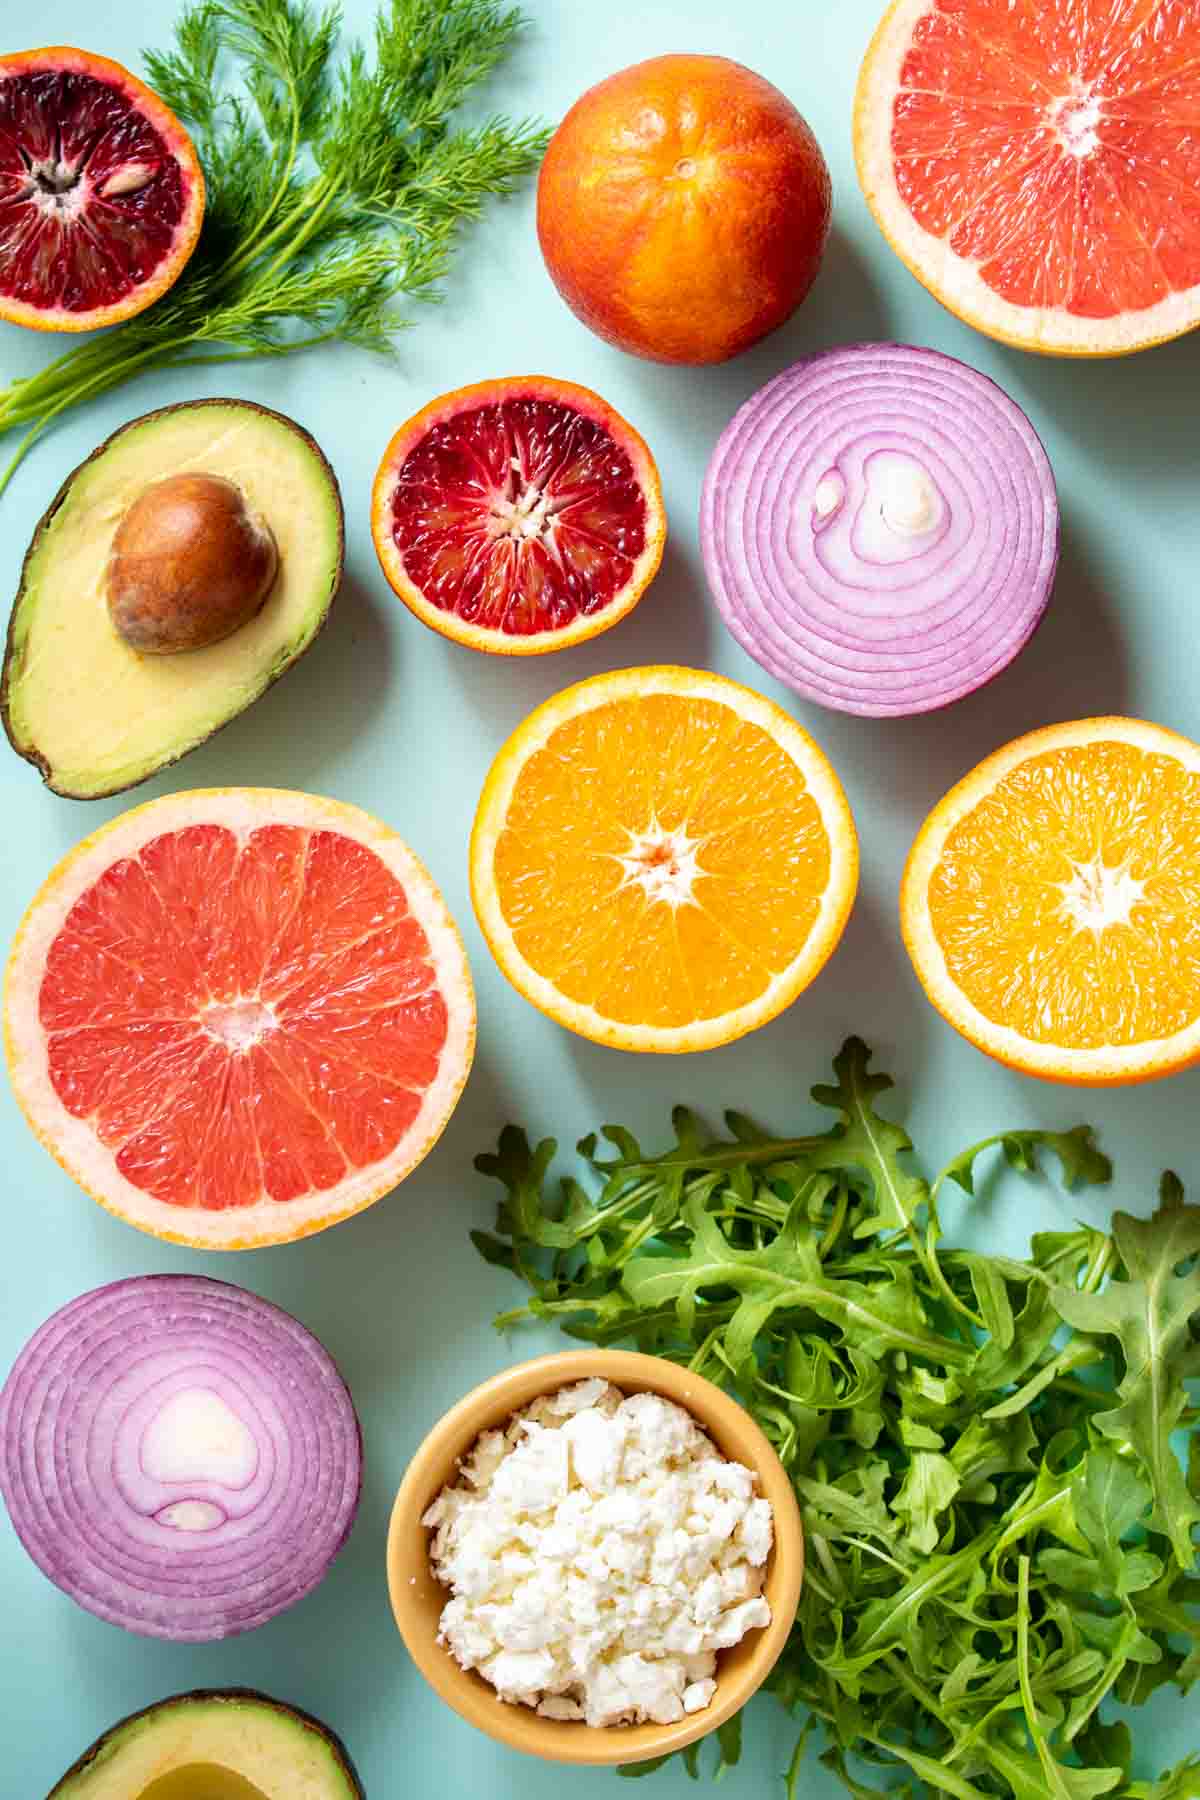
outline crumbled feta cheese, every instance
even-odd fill
[[[506,1701],[533,1706],[544,1717],[601,1725],[644,1722],[671,1723],[707,1707],[715,1690],[716,1653],[771,1620],[761,1589],[773,1535],[771,1505],[756,1494],[753,1471],[725,1460],[684,1409],[651,1393],[625,1396],[608,1383],[591,1378],[542,1397],[514,1417],[505,1431],[485,1432],[425,1515],[433,1572],[452,1592],[442,1612],[438,1636],[464,1668],[476,1668]]]
[[[705,1679],[691,1684],[685,1689],[682,1697],[684,1712],[689,1715],[702,1710],[708,1705],[715,1691],[716,1683],[711,1679]]]

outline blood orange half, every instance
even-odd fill
[[[196,245],[204,212],[205,184],[191,140],[169,107],[120,64],[88,52],[61,46],[0,57],[0,318],[42,330],[81,331],[122,321],[147,308],[172,285]]]
[[[880,26],[863,65],[856,98],[855,143],[860,180],[879,225],[908,268],[950,309],[978,329],[1021,348],[1061,354],[1100,355],[1128,352],[1178,335],[1200,323],[1200,7],[1195,0],[897,0]]]
[[[544,377],[519,377],[476,384],[439,397],[400,428],[386,450],[374,484],[371,530],[388,583],[420,619],[443,634],[476,649],[502,654],[537,654],[584,642],[630,612],[659,568],[667,529],[655,461],[638,433],[597,395],[575,384]]]
[[[175,794],[128,812],[86,840],[54,870],[27,913],[10,956],[6,989],[6,1039],[14,1090],[35,1132],[72,1177],[105,1208],[153,1235],[203,1248],[245,1248],[295,1239],[357,1212],[395,1186],[425,1156],[449,1118],[469,1071],[476,1029],[472,989],[462,941],[429,875],[393,831],[355,808],[303,794],[263,789],[228,789]]]

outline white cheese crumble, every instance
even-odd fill
[[[485,1432],[462,1462],[458,1482],[444,1489],[425,1514],[433,1572],[452,1592],[441,1614],[439,1638],[465,1669],[477,1669],[505,1701],[533,1706],[543,1716],[601,1726],[641,1722],[672,1723],[707,1706],[715,1690],[716,1654],[771,1620],[761,1589],[774,1532],[770,1504],[755,1494],[753,1471],[725,1459],[684,1409],[651,1393],[626,1396],[602,1379],[588,1379],[541,1398],[513,1417],[506,1430]]]

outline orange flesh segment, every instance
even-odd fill
[[[418,1115],[423,1093],[436,1076],[449,1022],[422,929],[410,912],[402,885],[372,851],[338,832],[263,826],[241,842],[224,826],[198,825],[152,839],[137,856],[114,863],[76,902],[50,948],[39,997],[52,1085],[68,1112],[88,1120],[128,1181],[169,1204],[219,1210],[322,1191],[393,1150]]]
[[[949,833],[929,889],[929,918],[952,980],[985,1018],[1037,1043],[1082,1050],[1158,1041],[1195,1024],[1200,1008],[1200,778],[1171,757],[1112,740],[1037,754],[1016,767]],[[1082,893],[1099,926],[1084,926],[1063,904],[1066,890]]]
[[[1142,310],[1200,282],[1200,14],[1194,0],[1056,0],[937,0],[917,23],[902,67],[890,134],[898,189],[919,224],[976,267],[982,280],[1006,301],[1100,319]]]
[[[569,998],[615,1021],[672,1028],[719,1016],[756,999],[799,955],[814,925],[831,868],[829,836],[800,770],[767,732],[716,701],[662,694],[604,704],[563,723],[521,769],[496,848],[493,868],[500,904],[525,962]],[[677,905],[653,896],[618,860],[630,852],[632,837],[655,827],[694,840],[697,871],[690,898]]]

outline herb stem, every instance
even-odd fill
[[[1062,1793],[1057,1769],[1049,1756],[1039,1721],[1032,1687],[1030,1653],[1030,1557],[1025,1553],[1018,1558],[1017,1653],[1019,1687],[1028,1730],[1052,1792]]]
[[[161,357],[160,348],[156,345],[136,356],[124,358],[101,370],[90,380],[71,388],[54,404],[45,410],[19,441],[13,455],[0,474],[0,496],[5,492],[16,471],[36,442],[59,414],[79,401],[119,383],[139,366]]]
[[[171,367],[188,368],[214,366],[236,361],[288,356],[335,340],[338,335],[336,329],[292,340],[267,349],[251,348],[240,350],[220,351],[209,355],[172,358]]]
[[[263,232],[279,208],[289,190],[299,150],[300,118],[299,96],[294,78],[287,77],[286,82],[289,95],[290,130],[287,146],[280,159],[281,173],[266,207],[254,224],[246,242],[239,250],[232,253],[218,272],[226,284],[255,259],[271,239],[264,239]]]
[[[1081,1283],[1081,1292],[1093,1293],[1098,1291],[1117,1262],[1116,1248],[1111,1237],[1106,1236],[1096,1255],[1090,1262]]]
[[[834,1211],[823,1235],[817,1246],[817,1257],[823,1262],[837,1243],[844,1227],[849,1205],[849,1192],[844,1183],[839,1185]]]
[[[305,198],[307,205],[307,215],[304,223],[290,241],[286,242],[264,269],[256,273],[256,282],[267,285],[298,257],[317,230],[338,193],[338,186],[328,177],[322,177],[314,185]],[[256,255],[260,257],[274,241],[284,234],[293,221],[289,213],[259,246]]]
[[[905,1664],[903,1660],[893,1654],[882,1658],[883,1666],[889,1670],[898,1683],[912,1693],[926,1711],[944,1727],[949,1735],[953,1736],[942,1712],[936,1696]]]

